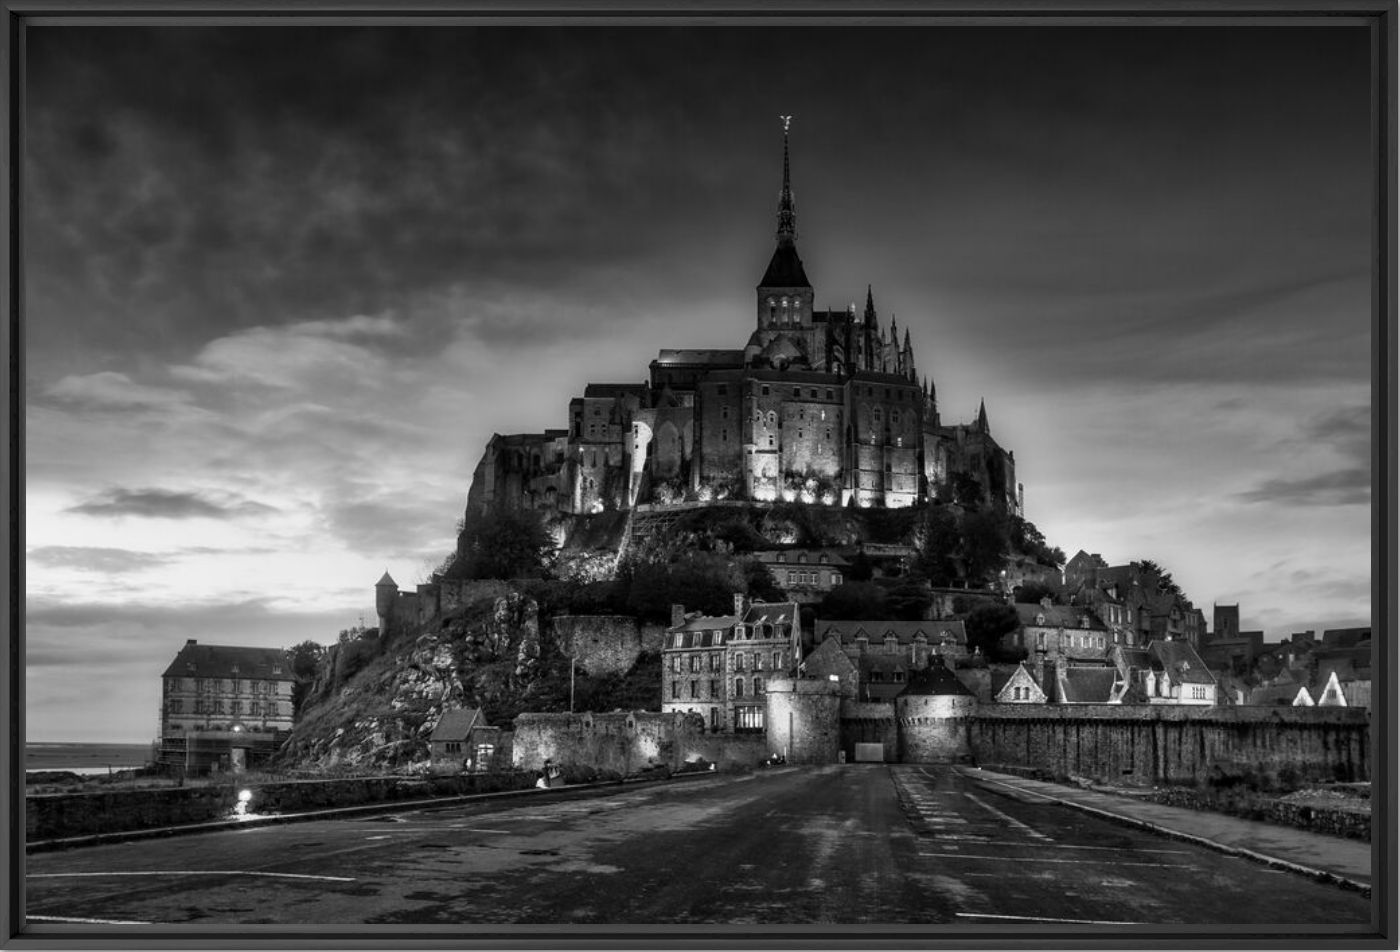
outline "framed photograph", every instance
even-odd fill
[[[974,947],[1395,946],[1395,2],[1082,4],[712,5],[208,5],[196,10],[7,1],[8,622],[5,942],[12,947]]]

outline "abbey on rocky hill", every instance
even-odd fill
[[[494,435],[476,468],[468,500],[468,512],[504,507],[573,514],[717,500],[787,501],[868,507],[907,507],[943,498],[1021,513],[1021,491],[1015,480],[1014,457],[991,438],[984,404],[971,424],[942,424],[932,382],[917,375],[909,330],[901,337],[894,317],[882,327],[868,287],[864,310],[815,310],[813,291],[796,248],[796,216],[790,177],[787,120],[775,251],[756,289],[756,327],[743,349],[661,350],[645,383],[591,384],[569,403],[569,427],[537,434]]]

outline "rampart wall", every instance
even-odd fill
[[[898,762],[898,736],[893,703],[846,701],[840,707],[840,745],[848,763],[855,761],[855,744],[860,743],[879,743],[883,746],[885,763]]]
[[[522,714],[516,718],[513,748],[514,767],[537,771],[547,759],[557,764],[580,764],[626,776],[655,764],[675,770],[685,763],[703,758],[722,767],[754,766],[767,757],[770,748],[764,734],[720,734],[707,732],[699,718],[680,713],[623,712],[604,714]]]
[[[977,763],[989,766],[1000,764],[1041,769],[1055,776],[1078,776],[1138,784],[1197,783],[1233,776],[1291,773],[1299,780],[1365,781],[1370,779],[1369,717],[1365,711],[1346,708],[1287,708],[1078,705],[1067,707],[982,704],[968,722],[969,743]]]

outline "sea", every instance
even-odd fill
[[[144,766],[151,758],[152,744],[26,742],[25,747],[26,771],[66,771],[81,775],[93,775]]]

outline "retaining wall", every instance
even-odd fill
[[[840,745],[848,763],[855,762],[855,744],[860,743],[880,743],[883,747],[883,758],[886,763],[898,762],[898,736],[893,703],[861,702],[847,701],[840,706]]]
[[[249,810],[256,813],[289,813],[372,803],[530,788],[535,778],[530,774],[502,773],[411,778],[376,777],[335,780],[282,781],[271,783],[237,782],[226,785],[170,787],[64,794],[38,794],[25,797],[26,839],[32,841],[208,822],[232,816],[241,789],[252,793]]]
[[[627,776],[652,765],[663,765],[675,771],[684,763],[702,758],[725,768],[757,765],[771,752],[765,734],[724,734],[707,732],[701,718],[683,713],[622,712],[605,714],[522,714],[515,719],[513,758],[515,768],[530,771],[539,770],[547,759],[559,765],[576,764]]]

